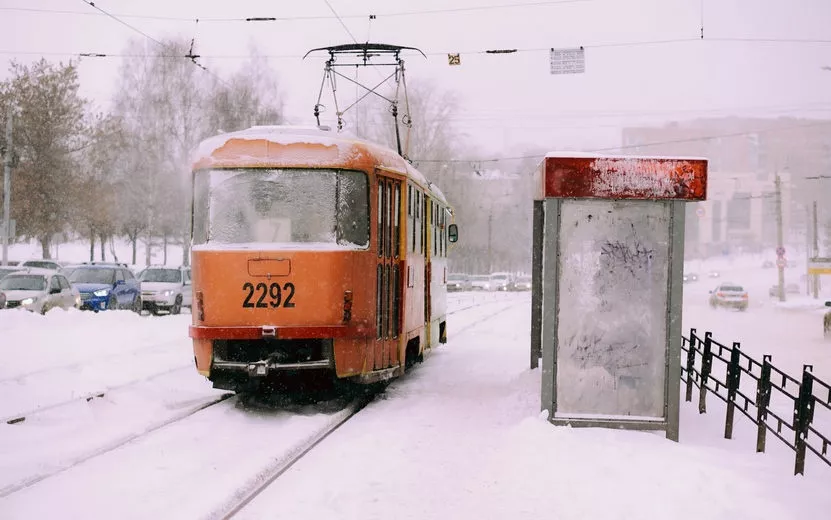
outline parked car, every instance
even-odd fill
[[[710,292],[709,303],[712,308],[727,307],[736,308],[742,311],[746,310],[748,306],[749,298],[748,292],[741,286],[733,283],[722,283]]]
[[[466,274],[457,273],[453,273],[448,275],[447,280],[447,291],[452,292],[467,291],[471,289],[472,285],[470,279]]]
[[[785,294],[800,294],[800,288],[798,284],[794,283],[790,283],[785,285]],[[769,296],[779,298],[779,288],[778,284],[770,287],[769,292]]]
[[[30,267],[41,268],[56,271],[62,267],[60,263],[50,260],[46,260],[34,259],[32,260],[27,260],[21,263],[19,267]]]
[[[770,260],[765,260],[762,265],[762,267],[766,269],[769,268],[773,268],[776,266],[774,262]]]
[[[140,314],[142,308],[140,286],[140,282],[129,269],[118,264],[89,263],[78,266],[71,274],[69,279],[73,286],[79,290],[82,302],[81,309],[95,311],[117,309],[129,309]]]
[[[186,267],[174,268],[153,266],[145,269],[139,275],[141,290],[142,309],[147,310],[154,314],[164,311],[173,314],[179,314],[182,307],[191,307],[192,301],[191,269]]]
[[[8,274],[22,270],[22,268],[17,266],[0,266],[0,280],[2,280]]]
[[[532,276],[522,275],[513,280],[510,285],[509,290],[514,291],[530,291],[532,288]]]
[[[67,279],[56,271],[39,268],[29,268],[24,270],[12,273],[0,280],[0,290],[4,295],[4,309],[19,308],[42,314],[53,308],[79,308],[81,304],[80,293],[73,288]]]
[[[470,277],[471,283],[471,290],[478,291],[487,291],[491,290],[490,279],[490,275],[474,275]]]
[[[512,278],[511,274],[506,272],[497,272],[491,274],[490,279],[490,290],[497,291],[508,291]]]
[[[57,271],[68,278],[70,278],[73,272],[79,267],[83,266],[85,264],[70,264],[62,267]]]
[[[824,315],[823,321],[823,325],[824,337],[827,339],[831,339],[831,301],[826,301],[825,306],[829,308]]]

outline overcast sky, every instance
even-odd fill
[[[582,0],[545,2],[529,0],[422,0],[418,2],[361,0],[251,1],[142,0],[138,1],[99,0],[94,3],[156,39],[172,36],[196,37],[195,52],[203,56],[201,62],[217,75],[226,75],[237,68],[253,43],[278,73],[288,115],[296,123],[310,124],[322,73],[323,57],[300,59],[309,48],[367,40],[418,47],[429,57],[406,55],[409,82],[431,81],[436,87],[456,92],[461,99],[456,124],[470,136],[471,143],[493,156],[538,147],[553,149],[619,145],[621,125],[700,116],[737,115],[831,117],[831,72],[821,68],[831,65],[831,0]],[[78,0],[0,0],[0,59],[28,62],[42,56],[57,62],[85,52],[120,54],[129,39],[143,36]],[[80,64],[81,93],[106,109],[122,58],[84,58]],[[586,47],[586,73],[574,75],[551,75],[549,69],[549,49],[582,46]],[[267,17],[295,19],[270,22],[217,21],[213,18]],[[461,52],[461,66],[452,67],[446,62],[448,52]],[[484,54],[488,49],[519,49],[517,53],[502,55]],[[378,76],[369,71],[360,77],[375,82]],[[183,19],[131,18],[125,15]],[[1,67],[0,78],[8,77],[7,67]],[[700,39],[703,6],[704,41]],[[62,10],[53,14],[34,10]]]

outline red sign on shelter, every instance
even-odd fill
[[[583,198],[702,201],[706,199],[707,169],[707,159],[585,155],[563,153],[559,154],[547,154],[536,174],[537,199],[552,198]]]

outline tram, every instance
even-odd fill
[[[397,377],[447,338],[446,320],[447,258],[449,245],[458,239],[451,209],[443,193],[394,150],[320,127],[265,126],[217,136],[202,142],[194,154],[192,173],[192,252],[193,316],[190,328],[197,370],[218,388],[241,391],[282,372],[327,371],[337,378],[370,383]]]

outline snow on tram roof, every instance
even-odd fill
[[[446,199],[439,188],[428,181],[424,175],[413,167],[396,152],[384,146],[360,139],[353,134],[345,132],[333,132],[329,127],[275,125],[271,126],[254,126],[244,130],[221,134],[203,140],[190,157],[192,164],[207,167],[216,162],[224,162],[213,155],[232,140],[261,140],[286,146],[297,144],[307,144],[337,147],[337,158],[306,158],[309,164],[316,162],[322,166],[338,162],[345,162],[357,157],[363,149],[375,155],[381,166],[405,172],[417,183],[427,188],[445,203]],[[256,158],[240,155],[239,160],[251,160]]]

